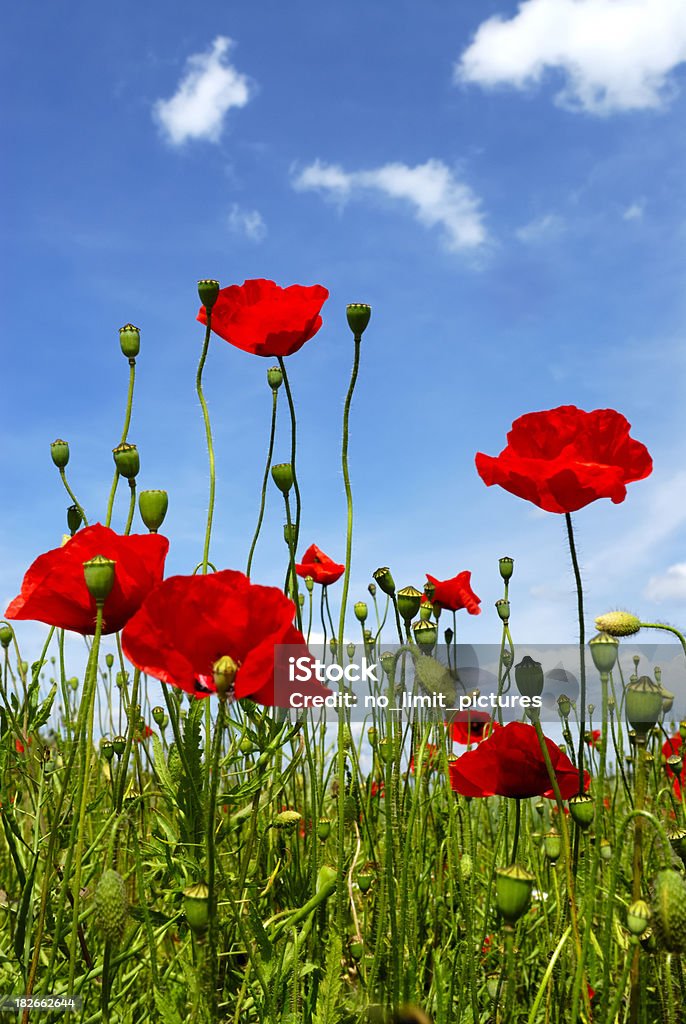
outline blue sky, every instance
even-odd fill
[[[340,426],[352,355],[344,305],[360,300],[373,306],[352,414],[351,459],[356,518],[351,598],[363,599],[373,569],[388,563],[399,587],[471,569],[484,614],[460,619],[465,641],[497,640],[498,556],[513,555],[513,638],[572,643],[578,627],[563,521],[480,481],[473,466],[475,451],[497,454],[515,417],[569,402],[586,409],[615,407],[655,458],[653,476],[630,487],[624,505],[601,501],[575,516],[589,617],[618,606],[683,625],[686,608],[686,471],[683,467],[686,44],[683,0],[469,0],[380,3],[205,3],[200,11],[182,3],[37,4],[6,11],[2,63],[5,149],[1,465],[0,595],[4,608],[36,554],[60,543],[67,500],[50,460],[49,443],[59,435],[71,443],[70,481],[93,519],[102,519],[123,412],[128,369],[118,345],[118,327],[131,320],[143,331],[131,438],[141,451],[140,486],[169,490],[169,572],[190,572],[201,556],[207,493],[203,429],[193,381],[203,333],[197,322],[196,279],[216,276],[224,286],[253,277],[329,287],[323,329],[288,363],[300,419],[299,473],[304,500],[301,549],[313,541],[339,561],[344,553],[344,499],[340,462]],[[243,568],[256,517],[269,425],[268,360],[252,357],[214,338],[204,379],[217,442],[218,488],[212,558],[219,567]],[[279,584],[285,564],[280,497],[272,487],[253,579]],[[275,460],[289,456],[286,402],[281,408]],[[29,644],[43,633],[26,623],[19,631]],[[123,491],[114,522],[121,528],[126,512]]]

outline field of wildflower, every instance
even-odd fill
[[[268,1024],[678,1024],[686,1019],[683,955],[686,951],[686,809],[680,784],[686,723],[674,719],[686,641],[676,628],[628,612],[586,608],[572,517],[596,500],[625,501],[628,486],[652,473],[652,458],[619,410],[564,407],[532,411],[515,420],[499,455],[474,453],[480,479],[564,521],[577,594],[578,622],[559,668],[549,669],[545,653],[519,647],[509,628],[518,570],[506,551],[493,551],[493,571],[503,582],[491,651],[480,653],[482,672],[466,661],[470,617],[482,611],[469,569],[458,565],[397,588],[393,566],[369,565],[368,593],[351,593],[354,469],[347,458],[355,390],[374,323],[369,305],[347,306],[352,370],[343,405],[340,461],[348,515],[335,552],[302,543],[296,394],[291,389],[287,362],[320,331],[328,289],[255,280],[226,287],[213,280],[199,281],[197,392],[207,440],[209,491],[204,547],[185,575],[165,575],[167,492],[138,489],[139,452],[129,440],[138,360],[145,357],[138,327],[127,323],[118,333],[129,382],[107,507],[84,508],[69,479],[70,446],[59,438],[49,448],[68,503],[63,544],[35,556],[0,622],[0,1012],[7,1020]],[[224,566],[211,560],[216,474],[210,411],[202,388],[209,347],[225,342],[264,359],[273,412],[253,537],[245,537],[245,565]],[[251,571],[271,491],[278,494],[285,526],[280,579],[261,580]],[[290,460],[273,464],[279,402],[288,408]],[[87,638],[86,672],[73,675],[65,632]],[[42,651],[24,649],[22,619],[50,626]],[[671,675],[642,644],[646,636],[662,640]],[[165,705],[149,708],[148,680],[161,680]]]

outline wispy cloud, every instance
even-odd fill
[[[263,241],[267,234],[267,228],[262,216],[257,209],[245,209],[235,202],[231,208],[228,219],[229,227],[233,233],[242,235],[257,243]]]
[[[438,159],[430,159],[425,163],[412,167],[399,162],[389,163],[374,169],[348,172],[338,165],[326,164],[317,160],[294,177],[293,186],[298,190],[318,190],[343,203],[353,196],[376,193],[409,205],[417,221],[426,227],[441,227],[446,248],[451,251],[474,249],[485,244],[488,238],[480,199],[468,185],[457,179],[448,166]]]
[[[244,108],[253,94],[254,89],[248,78],[228,62],[228,55],[233,43],[228,37],[218,36],[213,42],[210,51],[191,55],[187,60],[186,72],[172,98],[155,102],[153,113],[167,141],[173,145],[178,146],[191,139],[218,142],[223,130],[226,116],[231,108]]]
[[[455,80],[485,86],[508,85],[521,90],[539,83],[547,70],[556,69],[565,75],[565,86],[556,95],[557,102],[566,107],[600,115],[623,111],[656,108],[668,101],[675,88],[671,72],[686,60],[686,5],[683,0],[524,0],[512,18],[492,17],[480,24],[473,40],[455,66]]]
[[[565,231],[565,220],[557,214],[550,213],[534,219],[516,230],[515,234],[518,240],[526,244],[545,242],[560,236]]]
[[[686,562],[681,562],[668,567],[663,573],[652,576],[647,584],[645,595],[648,599],[659,603],[667,601],[686,603]]]
[[[644,202],[634,202],[625,209],[622,214],[623,219],[627,221],[638,220],[642,219],[644,212]]]

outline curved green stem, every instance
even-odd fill
[[[301,499],[296,470],[296,457],[297,425],[295,408],[284,359],[278,355],[278,362],[281,370],[288,403],[291,421],[291,456],[290,460],[293,473],[293,486],[296,500],[295,519],[295,528],[294,547],[297,552],[301,515]]]
[[[266,463],[262,485],[260,506],[257,524],[250,548],[247,562],[246,575],[250,577],[252,562],[254,553],[261,529],[264,516],[267,488],[270,468],[272,460],[275,436],[278,394],[277,390],[272,390],[272,410],[270,436]]]
[[[216,911],[217,900],[216,895],[216,864],[215,849],[216,811],[219,780],[219,768],[225,717],[225,699],[219,701],[219,708],[213,741],[212,759],[212,769],[210,782],[208,815],[206,836],[208,872],[208,902],[210,910],[208,959],[209,965],[209,1008],[211,1019],[215,1019],[217,1011],[216,1003],[218,960],[218,931]]]
[[[302,615],[300,606],[296,571],[295,568],[295,546],[291,531],[292,523],[290,504],[287,492],[284,496],[287,522],[287,528],[289,555],[289,565],[286,577],[286,582],[284,590],[287,596],[291,596],[291,586],[293,591],[292,596],[296,609],[296,618],[299,630],[302,630]]]
[[[352,536],[353,524],[353,503],[348,464],[349,430],[349,419],[351,403],[358,374],[360,357],[361,335],[357,333],[354,337],[354,358],[350,382],[344,406],[342,446],[342,465],[347,507],[346,547],[345,558],[345,569],[339,621],[339,649],[341,651],[344,639],[345,619],[351,569]]]
[[[124,535],[129,535],[131,530],[135,511],[136,485],[135,479],[129,479],[130,495],[129,511],[128,515]]]
[[[686,655],[686,639],[682,633],[674,627],[661,623],[648,623],[640,622],[640,628],[658,629],[668,631],[677,637],[680,642],[685,655]]]
[[[579,775],[579,792],[584,792],[584,771],[586,696],[585,649],[585,637],[583,587],[574,538],[572,521],[570,513],[565,513],[565,518],[570,552],[575,579],[577,594],[577,603],[579,630],[579,656],[580,660],[579,735],[577,760]]]
[[[64,468],[60,468],[59,471],[62,482],[72,502],[77,508],[82,516],[83,522],[86,527],[89,525],[84,509],[78,501],[67,481]]]
[[[213,517],[215,496],[215,464],[214,451],[209,413],[202,387],[202,375],[208,352],[211,333],[211,309],[206,308],[207,322],[205,336],[196,376],[196,389],[201,406],[205,428],[209,463],[209,496],[207,522],[203,552],[202,567],[203,575],[207,573],[209,557],[209,551]]]
[[[135,373],[136,363],[134,358],[130,358],[129,361],[130,372],[124,423],[121,437],[120,444],[126,443],[131,420],[135,379]],[[119,472],[116,468],[115,471],[108,502],[105,525],[109,528],[111,521],[115,496],[120,476]]]

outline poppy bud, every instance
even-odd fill
[[[408,624],[417,613],[421,603],[422,593],[412,586],[408,586],[398,591],[397,596],[397,603],[399,614]]]
[[[506,868],[500,868],[496,870],[496,905],[499,912],[508,925],[517,921],[528,907],[535,877],[518,865],[514,864]]]
[[[563,719],[567,719],[571,711],[571,701],[565,694],[561,694],[557,700],[559,713]]]
[[[5,649],[7,649],[13,638],[14,634],[12,627],[10,627],[7,623],[0,625],[0,645]]]
[[[138,356],[140,349],[140,333],[139,328],[129,323],[119,329],[119,336],[122,353],[129,359],[134,359]]]
[[[608,674],[613,670],[618,656],[618,648],[619,644],[617,638],[605,632],[599,633],[589,641],[589,646],[593,662],[597,670],[601,675]]]
[[[203,279],[198,281],[198,294],[201,302],[207,311],[211,310],[216,302],[220,290],[219,281],[212,279]]]
[[[239,667],[232,657],[227,655],[220,658],[213,665],[213,678],[217,691],[218,696],[223,700],[232,695],[234,688],[234,682]]]
[[[595,619],[595,625],[599,632],[605,632],[612,636],[617,637],[629,636],[637,633],[641,627],[640,619],[630,613],[621,611],[615,611],[600,616]]]
[[[369,322],[371,314],[371,305],[357,303],[352,304],[347,304],[346,311],[347,320],[351,330],[356,337],[361,337]]]
[[[314,587],[314,580],[312,576],[309,575],[304,578],[305,585],[308,592],[312,594]]]
[[[94,917],[101,931],[107,940],[113,943],[119,942],[123,936],[126,923],[127,907],[125,884],[121,875],[113,869],[108,869],[103,874],[97,886],[94,897]]]
[[[384,594],[392,597],[395,593],[395,583],[389,568],[387,567],[380,567],[373,574],[374,579]]]
[[[541,696],[544,685],[544,676],[542,665],[534,660],[529,656],[525,656],[519,664],[515,666],[515,681],[520,694],[531,698]]]
[[[544,852],[546,857],[553,862],[557,861],[561,853],[561,836],[556,831],[552,830],[544,836]]]
[[[267,371],[267,380],[270,387],[273,391],[277,391],[283,382],[283,374],[281,370],[278,366],[270,367]]]
[[[291,463],[285,463],[272,466],[271,471],[272,479],[281,492],[286,496],[293,485],[293,471]]]
[[[354,604],[354,612],[355,616],[360,623],[364,623],[366,621],[368,614],[368,608],[366,603],[361,601]]]
[[[507,624],[509,622],[510,612],[510,602],[504,599],[500,599],[495,602],[495,606],[499,616],[503,622]]]
[[[59,469],[65,468],[69,461],[70,452],[68,442],[57,438],[50,446],[52,460],[55,466]]]
[[[593,798],[589,795],[584,793],[580,793],[573,796],[569,799],[569,811],[571,816],[578,826],[584,831],[588,828],[593,820],[594,814],[594,803]]]
[[[135,444],[123,443],[113,449],[113,456],[117,470],[122,477],[130,480],[135,478],[139,471],[140,467],[140,461],[138,451]]]
[[[140,491],[138,501],[139,511],[144,524],[151,533],[157,533],[165,518],[168,508],[168,493],[164,490],[155,489]]]
[[[655,894],[652,906],[653,926],[659,945],[671,952],[683,952],[686,948],[686,886],[679,872],[670,868],[658,872],[655,887]]]
[[[105,759],[108,763],[112,761],[114,754],[114,748],[112,742],[106,740],[102,742],[100,750],[101,754]]]
[[[81,511],[76,505],[72,505],[67,508],[67,525],[71,535],[74,535],[82,524],[83,519]]]
[[[350,940],[349,947],[350,953],[353,959],[358,960],[361,958],[364,952],[364,942],[356,937]]]
[[[638,900],[630,905],[627,911],[627,916],[626,921],[629,932],[633,935],[639,936],[644,933],[651,919],[651,912],[649,907],[646,902],[642,900]]]
[[[501,577],[506,583],[513,576],[513,569],[514,563],[512,558],[506,556],[499,559],[499,569]]]
[[[637,739],[644,743],[647,732],[655,725],[662,710],[662,698],[660,688],[647,676],[643,676],[629,684],[625,689],[625,711],[627,719],[635,731]]]
[[[364,894],[368,892],[373,882],[373,875],[364,873],[357,876],[357,880],[360,891]]]
[[[166,716],[163,707],[157,706],[152,709],[152,715],[153,719],[160,729],[162,727]]]
[[[351,660],[354,658],[356,647],[354,643],[350,642],[346,645],[346,649],[348,656]]]
[[[451,645],[454,638],[454,631],[450,628],[446,628],[444,635],[445,644],[449,647]]]
[[[682,740],[686,740],[686,720],[681,720],[679,726],[679,733]]]
[[[302,816],[298,811],[286,809],[275,816],[273,823],[273,827],[277,829],[290,832],[294,831],[299,822],[302,820]]]
[[[413,630],[415,641],[420,648],[426,653],[429,653],[434,647],[437,641],[438,630],[435,624],[427,621],[420,620],[413,625]]]
[[[185,889],[183,893],[184,911],[187,921],[193,933],[197,936],[204,935],[209,925],[209,887],[203,882],[197,882]]]
[[[387,738],[382,738],[378,744],[378,751],[380,759],[385,763],[389,762],[393,753],[393,747],[391,741]]]
[[[611,859],[612,855],[612,847],[607,839],[603,838],[600,842],[600,853],[601,859],[607,862]]]
[[[372,598],[374,598],[376,594],[377,590],[376,584],[372,582],[368,585],[368,591]]]
[[[317,826],[317,836],[323,843],[327,840],[331,832],[331,823],[329,819],[320,819]]]
[[[114,661],[114,655],[109,651],[105,656],[105,660],[107,668],[110,669],[113,667]]]
[[[115,752],[120,758],[123,754],[126,746],[126,738],[122,736],[117,736],[113,738],[112,743]]]
[[[394,665],[394,655],[390,652],[382,652],[380,659],[382,669],[388,678],[390,678]]]
[[[105,601],[112,589],[115,578],[115,561],[108,559],[101,555],[96,555],[95,557],[83,563],[84,577],[89,593],[98,604]]]
[[[290,547],[294,543],[296,539],[296,529],[295,524],[291,524],[285,523],[283,530],[285,543]]]
[[[335,657],[337,653],[337,642],[335,637],[331,637],[329,641],[329,648],[331,653]]]

